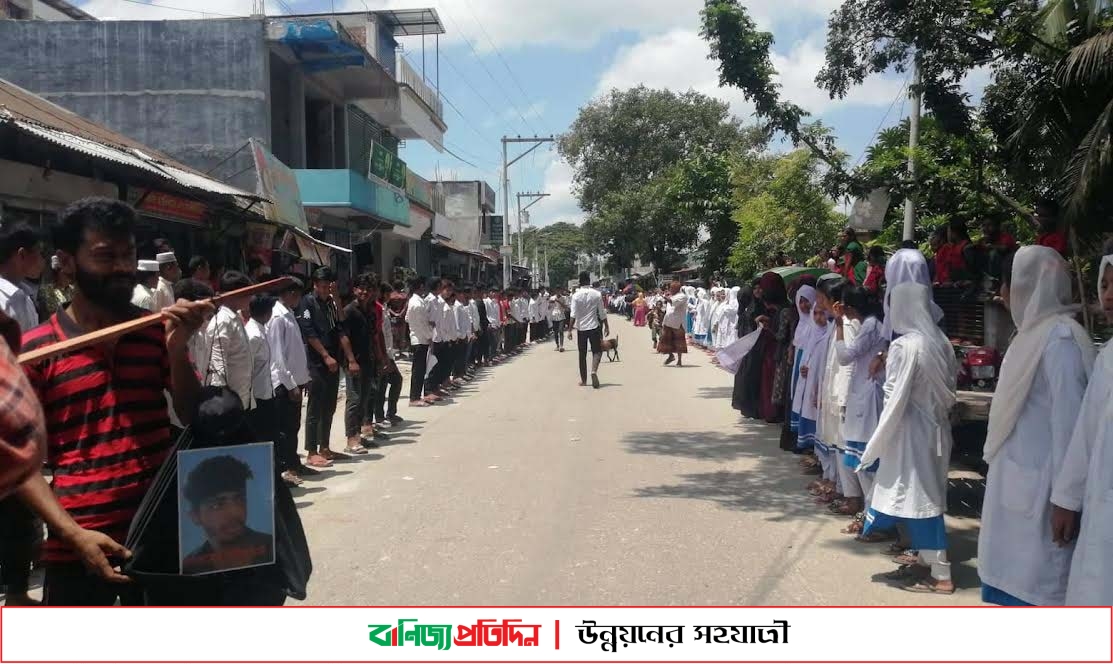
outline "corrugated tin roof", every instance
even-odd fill
[[[266,200],[257,195],[215,180],[145,145],[76,114],[0,78],[0,124],[9,124],[21,131],[60,146],[97,158],[138,169],[173,182],[187,189],[235,197],[244,201]]]

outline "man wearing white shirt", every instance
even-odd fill
[[[580,375],[580,385],[584,386],[587,382],[586,354],[589,345],[593,356],[593,365],[591,376],[593,388],[598,389],[600,385],[597,373],[602,356],[602,335],[609,334],[609,326],[602,297],[599,291],[590,286],[591,281],[589,273],[585,271],[580,273],[580,287],[572,297],[571,304],[569,338],[576,329]]]
[[[535,344],[539,338],[540,334],[540,328],[539,324],[540,320],[539,299],[538,295],[535,290],[531,295],[526,302],[527,319],[529,324],[529,340],[531,344]]]
[[[245,328],[238,312],[248,304],[251,296],[239,296],[223,301],[216,314],[207,324],[203,338],[202,356],[197,363],[202,369],[202,385],[226,386],[238,396],[245,412],[254,409],[252,391],[253,361]],[[221,292],[225,293],[252,285],[250,279],[240,272],[230,270],[221,277]]]
[[[463,286],[457,293],[453,305],[453,309],[458,328],[457,338],[454,344],[453,382],[458,384],[461,380],[466,380],[472,334],[472,323],[467,298],[467,286]]]
[[[154,311],[154,291],[158,284],[159,272],[159,263],[154,260],[139,260],[137,268],[137,282],[133,291],[132,304],[148,311]]]
[[[159,280],[154,292],[153,303],[153,311],[160,311],[165,308],[171,306],[175,303],[173,286],[181,277],[181,270],[173,252],[163,252],[156,255],[156,259],[159,265]]]
[[[44,265],[41,235],[27,224],[16,223],[0,226],[0,310],[19,323],[22,333],[26,333],[39,325],[39,317],[26,279],[38,279],[41,275]]]
[[[287,483],[298,483],[302,475],[318,472],[302,465],[297,450],[298,435],[301,429],[302,399],[303,389],[310,381],[305,344],[294,312],[300,303],[305,286],[299,279],[291,277],[291,281],[279,292],[279,301],[273,305],[271,319],[266,325],[266,333],[271,351],[271,384],[274,390],[275,419],[276,423],[275,439],[277,462]]]
[[[428,304],[425,299],[428,292],[423,278],[415,277],[409,283],[410,295],[404,317],[410,334],[410,344],[413,354],[409,400],[410,407],[421,407],[429,405],[432,401],[432,396],[425,397],[425,387],[429,353],[434,329],[430,324]]]
[[[489,326],[487,335],[488,351],[488,357],[492,362],[496,360],[499,355],[499,340],[501,332],[501,325],[498,298],[498,290],[492,288],[483,302],[486,310]]]
[[[276,437],[278,414],[272,382],[272,352],[265,328],[273,315],[274,298],[266,295],[257,295],[251,298],[245,312],[249,318],[244,325],[252,358],[252,376],[251,387],[255,408],[248,413],[248,420],[252,427],[255,439],[264,442],[271,442],[277,446]],[[288,485],[297,486],[302,482],[299,478],[283,476]]]
[[[430,385],[436,395],[443,397],[443,388],[451,376],[454,362],[454,344],[459,337],[459,329],[453,305],[454,301],[454,284],[447,280],[442,280],[440,294],[434,297],[430,305],[430,320],[434,327],[433,340],[433,352],[436,362],[429,376]]]

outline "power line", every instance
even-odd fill
[[[880,121],[871,138],[867,143],[855,164],[855,169],[859,166],[867,153],[869,148],[875,141],[891,112],[895,106],[897,101],[908,96],[904,94],[910,80],[910,75],[905,81],[897,95],[893,100],[885,114]],[[902,105],[902,113],[903,111],[903,103]]]
[[[471,52],[500,92],[505,97],[511,108],[530,132],[537,133],[526,119],[502,86],[494,76],[490,69],[480,56],[472,43],[450,15],[442,11],[441,13],[448,18],[459,33]]]
[[[501,52],[495,44],[486,30],[483,24],[476,15],[470,2],[464,0],[469,12],[493,50],[522,95],[524,100],[528,102],[530,97],[504,58]]]
[[[146,2],[142,0],[123,0],[124,2],[144,6],[196,14],[217,16],[235,18],[245,18],[242,14],[236,15],[210,11],[206,11],[159,4],[154,2]]]
[[[492,113],[494,117],[498,117],[500,113],[487,99],[484,95],[478,91],[456,66],[442,52],[441,58],[457,75],[462,82],[485,104]]]

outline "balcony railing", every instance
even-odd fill
[[[419,73],[403,58],[399,57],[397,61],[397,73],[396,77],[398,82],[411,88],[428,107],[433,110],[437,118],[443,118],[443,104],[436,90],[427,84]]]

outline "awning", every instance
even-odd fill
[[[455,244],[450,241],[442,239],[435,238],[431,241],[433,245],[442,247],[449,251],[463,255],[477,258],[489,263],[496,263],[495,259],[481,252],[470,250]]]
[[[21,119],[4,109],[0,109],[0,125],[6,125],[34,137],[94,158],[130,167],[175,183],[183,188],[214,194],[236,197],[245,203],[266,200],[256,195],[211,178],[160,162],[138,149],[114,146],[35,122]]]
[[[315,238],[296,229],[290,229],[287,233],[282,245],[284,248],[292,242],[297,249],[299,256],[303,259],[318,265],[331,265],[332,252],[351,253],[350,249],[331,244]]]

